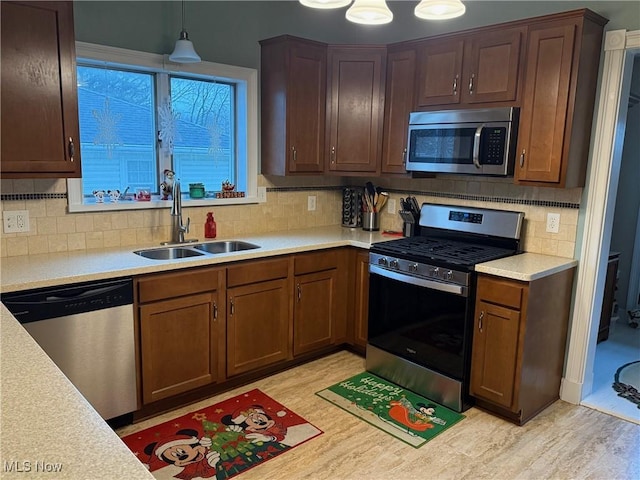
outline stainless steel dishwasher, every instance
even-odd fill
[[[137,400],[133,298],[133,287],[131,278],[77,284],[2,294],[1,299],[4,304],[54,362],[104,419],[108,420],[137,410]]]

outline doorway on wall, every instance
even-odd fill
[[[621,104],[621,108],[627,108],[626,127],[617,190],[615,194],[616,203],[610,230],[604,234],[611,234],[608,269],[598,340],[595,350],[592,391],[581,401],[582,405],[640,424],[640,409],[637,404],[619,395],[620,389],[619,375],[624,366],[640,361],[640,327],[635,327],[629,320],[628,311],[638,308],[640,283],[640,189],[640,139],[637,134],[640,129],[640,54],[635,54],[629,96],[627,104]],[[640,389],[640,384],[632,387]],[[607,224],[612,219],[605,219]]]

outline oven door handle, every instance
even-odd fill
[[[405,283],[424,287],[461,296],[467,296],[466,287],[458,285],[448,284],[443,283],[417,277],[405,275],[401,273],[388,270],[374,265],[369,265],[369,272],[371,273],[376,274]]]

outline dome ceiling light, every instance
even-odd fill
[[[370,25],[375,25],[386,24],[392,21],[393,14],[387,5],[385,0],[353,0],[353,4],[346,12],[346,18],[351,22]],[[418,18],[430,20],[441,20],[459,17],[465,13],[466,8],[460,0],[421,0],[414,10],[414,13]],[[303,5],[309,7],[321,9],[336,9],[349,5],[352,0],[298,0]]]

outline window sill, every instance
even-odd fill
[[[145,201],[125,200],[117,202],[91,203],[83,204],[69,202],[68,209],[69,213],[91,212],[114,211],[136,210],[145,209],[154,209],[171,208],[172,204],[172,200],[157,200]],[[250,197],[219,199],[212,198],[196,199],[191,199],[187,197],[182,199],[182,207],[185,208],[213,206],[236,205],[265,203],[257,197]]]

